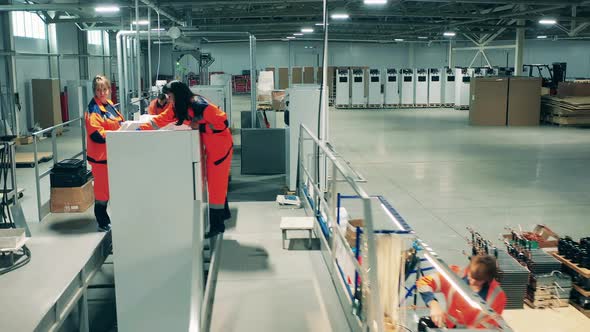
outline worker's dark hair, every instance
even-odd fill
[[[157,98],[158,100],[163,101],[167,99],[167,95],[164,93],[160,93]]]
[[[189,120],[188,108],[191,103],[193,98],[195,95],[189,88],[186,84],[179,81],[172,81],[163,86],[162,92],[167,94],[171,92],[174,96],[174,113],[177,120],[176,125],[182,125],[183,121]]]
[[[471,256],[470,271],[472,279],[480,280],[488,282],[492,281],[497,275],[498,271],[497,263],[495,258],[489,255],[480,255],[476,256]]]

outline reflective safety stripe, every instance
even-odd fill
[[[501,292],[501,287],[497,286],[496,286],[490,295],[488,295],[488,297],[486,301],[490,306],[492,305],[497,297]]]
[[[212,209],[216,209],[223,210],[225,208],[225,204],[209,204],[209,208]]]
[[[425,285],[417,287],[419,293],[430,292],[434,292],[433,288],[427,285]]]
[[[431,276],[432,279],[435,284],[434,290],[436,291],[440,291],[442,286],[441,283],[440,276],[438,273],[436,274],[431,275]]]
[[[159,130],[161,128],[152,120],[150,120],[150,123],[155,130]]]
[[[213,163],[217,166],[219,165],[225,161],[227,159],[233,148],[233,143],[232,145],[225,155],[221,158]]]
[[[455,328],[459,328],[466,327],[466,325],[460,324],[459,324],[457,319],[454,317],[448,314],[446,318],[453,323],[453,324]]]

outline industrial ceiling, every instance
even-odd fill
[[[514,39],[516,26],[523,25],[528,39],[546,35],[548,39],[581,38],[590,38],[590,1],[555,0],[520,0],[516,1],[502,0],[406,0],[402,1],[388,0],[384,5],[366,4],[364,0],[328,0],[328,14],[348,14],[346,19],[329,19],[330,40],[389,42],[430,41],[448,40],[443,32],[456,32],[456,40],[469,40],[480,43],[490,39]],[[83,28],[118,30],[131,28],[130,23],[136,20],[136,2],[139,3],[139,20],[146,20],[150,9],[151,28],[157,26],[158,12],[161,27],[181,26],[200,31],[246,31],[255,35],[258,40],[293,38],[306,40],[322,38],[323,0],[280,0],[154,1],[148,0],[112,1],[28,1],[24,2],[0,0],[0,10],[21,10],[36,11],[49,23],[75,22]],[[108,13],[97,13],[95,7],[113,5],[119,7],[119,11]],[[311,28],[315,30],[299,36],[302,28]],[[543,20],[556,20],[551,24],[538,23]],[[140,26],[144,31],[147,26]]]

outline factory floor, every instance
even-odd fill
[[[466,226],[471,226],[495,242],[506,226],[528,229],[539,223],[545,224],[561,235],[590,236],[590,177],[585,173],[590,167],[590,130],[550,127],[514,128],[470,127],[467,122],[468,112],[448,109],[420,109],[416,110],[337,110],[330,112],[330,140],[338,152],[369,181],[362,185],[368,193],[384,195],[424,240],[434,248],[449,263],[463,265],[467,262],[463,251],[468,251]],[[280,312],[283,299],[309,286],[294,287],[283,295],[265,299],[259,296],[272,294],[265,290],[266,280],[276,278],[269,286],[281,288],[280,279],[289,279],[290,264],[280,264],[286,253],[276,244],[262,244],[267,236],[278,242],[279,231],[275,223],[267,223],[239,211],[242,203],[236,203],[238,227],[230,227],[226,238],[238,254],[249,255],[247,249],[255,256],[261,253],[277,265],[253,265],[263,269],[282,269],[272,275],[265,271],[255,272],[256,278],[243,277],[248,271],[241,271],[238,263],[224,270],[219,287],[225,286],[218,298],[220,304],[242,294],[247,299],[248,307],[243,309],[255,314],[257,307],[272,306],[275,301]],[[525,310],[508,310],[504,316],[515,331],[590,331],[590,320],[570,307],[565,309]],[[94,323],[92,331],[114,331],[109,326],[113,320],[112,301],[113,296],[109,289],[96,292],[91,318]],[[37,222],[34,176],[32,167],[17,170],[19,187],[25,189],[22,205],[28,222]],[[213,322],[214,329],[229,331],[245,331],[240,326],[249,326],[252,318],[240,315],[244,325],[237,321],[227,326],[239,309],[233,305],[231,311],[224,312],[222,307],[215,307],[213,316],[223,321]],[[80,143],[77,128],[71,128],[59,140],[61,158],[76,152]],[[250,96],[234,96],[234,110],[247,109]],[[231,288],[240,279],[252,287],[252,292],[246,293],[238,287]],[[112,276],[112,265],[101,274],[99,283],[106,283]],[[51,151],[50,140],[44,140],[39,151]],[[49,198],[48,179],[42,191],[44,201]],[[316,270],[307,265],[300,273],[311,273]],[[31,146],[23,146],[18,151],[30,151]],[[306,264],[315,263],[315,258],[309,258]],[[49,167],[51,163],[42,164],[42,169]],[[111,309],[105,309],[102,303],[107,303]],[[255,247],[263,247],[263,251],[255,251]],[[296,262],[299,258],[284,258]],[[313,306],[326,304],[313,302]],[[273,319],[263,315],[260,319]],[[328,314],[322,308],[320,314]]]

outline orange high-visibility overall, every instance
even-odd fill
[[[202,143],[204,148],[206,163],[206,173],[209,202],[209,206],[212,219],[216,217],[212,214],[223,213],[227,197],[227,193],[230,169],[233,152],[233,141],[226,114],[221,109],[204,98],[200,96],[195,96],[193,101],[189,108],[189,116],[194,120],[190,121],[184,121],[184,124],[194,127],[195,122],[198,124]],[[171,123],[177,122],[174,113],[173,106],[171,108],[155,117],[149,122],[140,126],[141,130],[159,129]]]
[[[488,315],[471,306],[452,286],[442,275],[437,273],[420,278],[417,283],[417,288],[420,293],[429,292],[443,292],[447,305],[447,314],[445,319],[447,327],[491,328],[497,326],[496,320]],[[492,280],[489,284],[486,300],[487,304],[499,315],[501,315],[506,305],[506,295],[496,280]],[[467,276],[468,269],[465,269],[462,275],[459,266],[450,266],[453,271],[464,278]]]
[[[109,201],[108,173],[107,164],[106,137],[106,132],[118,130],[121,126],[124,119],[120,112],[114,107],[112,100],[107,100],[108,104],[104,105],[98,100],[95,97],[89,104],[85,117],[87,141],[87,158],[92,167],[92,172],[94,179],[94,187],[95,199],[99,201]]]
[[[166,111],[167,110],[172,108],[172,103],[168,101],[164,106],[160,106],[158,102],[158,99],[154,99],[150,104],[148,107],[148,114],[151,115],[158,115]]]

